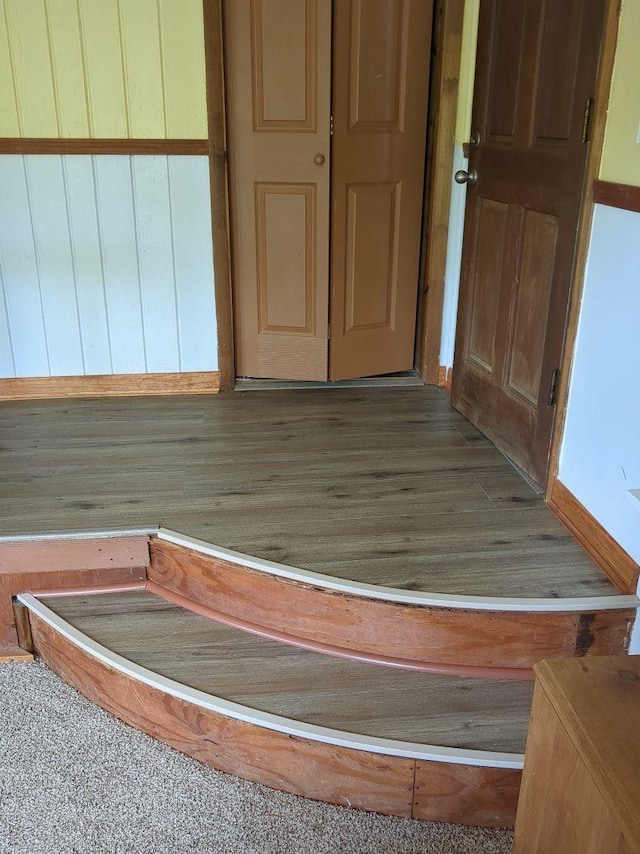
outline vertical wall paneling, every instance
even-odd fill
[[[67,207],[61,157],[24,157],[24,162],[34,241],[40,283],[43,314],[46,334],[50,374],[57,376],[65,376],[76,372],[80,366],[84,369],[80,334]]]
[[[8,37],[8,30],[6,22],[6,10],[3,2],[0,2],[0,137],[19,137],[21,134],[17,110],[17,100],[14,85],[14,79]]]
[[[97,203],[95,187],[94,164],[90,156],[61,157],[64,172],[70,232],[72,237],[73,263],[85,374],[109,374],[113,371],[106,306],[105,286],[99,233]]]
[[[29,137],[36,136],[59,136],[59,131],[52,79],[46,10],[44,0],[4,0],[9,39],[9,52],[14,75],[14,85],[20,124],[21,135]]]
[[[83,51],[85,63],[85,82],[90,115],[90,137],[116,138],[130,137],[124,83],[124,73],[118,0],[81,0],[81,22]]]
[[[129,136],[136,137],[162,138],[166,136],[163,89],[160,84],[163,76],[162,70],[158,7],[157,0],[119,0],[119,5],[125,90],[127,95],[127,104]]]
[[[96,190],[100,215],[100,237],[105,279],[108,285],[106,294],[113,366],[114,373],[143,373],[147,371],[141,296],[130,158],[124,156],[96,157]]]
[[[206,370],[218,370],[217,342],[213,260],[212,252],[202,252],[202,247],[211,245],[211,225],[209,183],[206,174],[194,181],[192,158],[176,156],[168,159],[174,266],[181,369],[185,371]]]
[[[7,310],[15,361],[15,372],[17,376],[48,376],[50,372],[37,262],[36,257],[23,157],[7,155],[0,158],[0,262],[2,268]]]
[[[171,231],[171,216],[167,159],[159,157],[140,157],[131,160],[135,209],[137,248],[140,289],[140,297],[145,334],[145,346],[146,369],[151,372],[169,372],[180,361],[177,334],[176,300]]]
[[[81,138],[89,136],[88,104],[85,88],[84,62],[77,0],[47,0],[46,4],[51,58],[51,65],[60,137]]]
[[[141,138],[207,139],[207,130],[202,0],[0,0],[0,137]]]
[[[0,377],[71,376],[98,374],[160,373],[209,371],[218,369],[208,169],[207,157],[7,155],[0,157],[0,315]]]
[[[8,310],[4,280],[4,276],[0,262],[0,376],[9,377],[15,377],[15,364],[10,333]]]
[[[203,25],[203,5],[201,0],[186,3],[182,0],[158,0],[166,135],[170,138],[207,138],[205,67]]]

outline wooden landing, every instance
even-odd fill
[[[143,398],[2,403],[0,474],[0,533],[107,529],[120,526],[164,527],[243,553],[352,581],[409,590],[480,596],[567,597],[617,594],[615,589],[535,493],[491,443],[450,406],[446,393],[431,387],[400,389],[327,389],[238,393],[202,398]]]
[[[30,610],[34,650],[59,674],[88,697],[127,722],[220,769],[278,788],[313,798],[399,815],[493,826],[513,825],[532,690],[532,683],[447,677],[343,660],[286,645],[212,622],[146,591],[123,594],[46,598],[42,604],[29,595],[20,598]]]

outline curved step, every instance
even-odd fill
[[[186,598],[241,619],[321,643],[332,643],[344,648],[466,670],[470,675],[493,669],[498,676],[503,669],[530,670],[536,662],[548,657],[617,654],[626,652],[639,600],[633,595],[598,596],[574,598],[519,598],[468,596],[410,591],[364,584],[315,573],[237,553],[161,528],[150,543],[151,559],[148,578]]]
[[[147,591],[116,594],[38,599],[28,594],[18,597],[29,610],[34,650],[60,675],[95,702],[136,727],[217,768],[291,792],[326,801],[397,815],[507,827],[514,820],[532,690],[531,683],[472,679],[406,671],[322,655],[215,623]]]

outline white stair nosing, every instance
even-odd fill
[[[151,536],[158,533],[159,526],[126,527],[120,527],[109,529],[92,530],[88,529],[73,529],[62,532],[37,532],[26,534],[10,534],[0,535],[0,546],[4,543],[32,542],[77,539],[99,539],[120,537]]]
[[[512,612],[584,612],[638,608],[640,601],[635,595],[624,595],[562,598],[525,598],[443,594],[420,591],[408,591],[338,578],[254,557],[211,544],[201,540],[160,527],[156,534],[159,539],[241,566],[301,583],[342,593],[404,604],[455,609]]]
[[[634,594],[556,598],[546,597],[512,597],[445,594],[422,591],[410,591],[349,580],[294,567],[241,553],[159,526],[93,530],[71,530],[66,532],[0,535],[0,545],[6,543],[118,537],[123,536],[152,536],[237,565],[300,583],[341,593],[378,600],[419,606],[481,611],[557,613],[564,612],[588,612],[627,609],[637,609],[640,605],[640,599]]]
[[[184,701],[227,717],[292,736],[355,750],[419,760],[484,767],[523,769],[524,754],[437,746],[351,733],[302,722],[265,712],[211,695],[155,673],[122,657],[80,632],[31,594],[20,594],[16,599],[74,645],[111,668],[137,681]]]

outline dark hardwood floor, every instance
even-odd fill
[[[232,393],[218,396],[7,402],[0,404],[0,534],[159,525],[229,548],[299,567],[373,584],[454,594],[550,597],[617,594],[614,588],[525,481],[491,443],[450,406],[447,394],[433,387],[397,389],[326,389]]]

